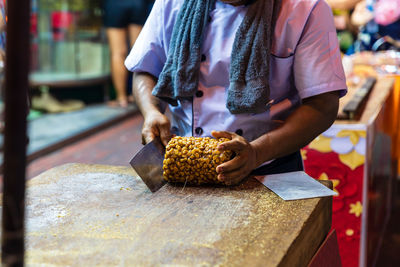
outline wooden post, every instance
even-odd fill
[[[7,1],[7,11],[8,23],[7,21],[5,80],[4,102],[5,102],[4,118],[5,122],[4,139],[4,176],[2,222],[2,262],[4,266],[23,266],[24,262],[24,235],[25,181],[26,149],[27,142],[26,125],[26,119],[28,110],[27,105],[28,100],[27,95],[29,85],[28,81],[30,40],[29,35],[30,11],[30,0]]]

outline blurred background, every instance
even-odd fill
[[[342,98],[337,120],[332,128],[302,151],[307,173],[317,179],[331,179],[340,196],[334,198],[333,226],[337,230],[343,266],[357,266],[367,262],[369,266],[400,266],[400,196],[398,188],[400,167],[400,0],[325,0],[332,8],[349,90],[348,96]],[[129,38],[121,42],[119,50],[113,53],[112,36],[104,22],[106,12],[103,0],[31,0],[30,47],[31,57],[28,61],[30,66],[28,103],[29,107],[28,121],[27,172],[28,180],[53,167],[72,162],[115,165],[128,165],[131,158],[141,147],[141,125],[143,121],[131,96],[131,75],[124,74],[122,90],[115,80],[114,54],[124,58],[134,42],[128,28],[121,28]],[[7,0],[0,0],[0,150],[3,145],[3,86],[7,12]],[[140,16],[147,17],[153,1],[143,0]],[[349,105],[360,94],[364,96],[355,108],[349,109]],[[0,166],[4,159],[0,153]],[[369,212],[363,220],[362,214]]]
[[[30,111],[28,117],[28,129],[29,139],[27,156],[29,162],[74,142],[133,116],[137,110],[132,101],[128,106],[122,107],[109,104],[116,96],[111,74],[111,54],[105,27],[103,22],[104,10],[104,4],[102,0],[31,0],[30,52],[31,50],[30,66],[29,81],[30,85],[28,99]],[[1,0],[4,24],[6,24],[6,1]],[[125,80],[127,93],[131,90],[130,85],[130,76]],[[1,75],[4,76],[4,57],[1,61]],[[127,51],[130,46],[128,42],[124,45]],[[0,106],[3,107],[3,98],[0,98]],[[3,39],[7,38],[3,29]],[[2,145],[2,137],[0,137],[0,145]],[[128,160],[119,163],[126,164]],[[3,160],[0,156],[0,165]]]

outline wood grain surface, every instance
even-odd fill
[[[162,265],[175,266],[306,266],[326,236],[331,226],[332,197],[290,201],[284,201],[252,177],[239,186],[231,187],[186,187],[166,185],[155,193],[151,193],[130,167],[77,164],[66,164],[47,171],[28,182],[27,193],[26,250],[26,265],[31,266],[37,265],[54,266],[158,266]]]

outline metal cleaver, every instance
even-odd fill
[[[163,177],[163,169],[162,169],[165,151],[165,148],[158,137],[152,141],[144,146],[133,158],[130,162],[131,165],[143,181],[152,192],[156,192],[158,190],[166,183]]]

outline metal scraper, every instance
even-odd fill
[[[302,171],[298,171],[294,172],[291,172],[276,174],[261,176],[255,176],[255,178],[280,197],[284,200],[292,200],[305,199],[319,197],[332,196],[337,195],[337,193],[320,183]]]
[[[156,192],[158,190],[166,183],[163,177],[163,169],[162,169],[165,151],[165,148],[158,137],[152,141],[144,146],[133,158],[130,162],[131,165],[143,181],[152,192]]]

